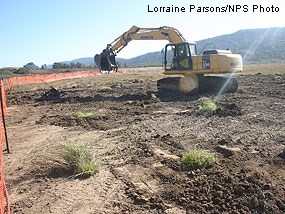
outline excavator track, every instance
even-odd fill
[[[166,77],[168,78],[164,78],[157,81],[157,87],[158,91],[163,91],[161,90],[165,91],[167,90],[180,91],[179,86],[179,82],[181,77]]]
[[[220,94],[229,93],[234,93],[236,92],[238,88],[238,84],[237,79],[236,77],[218,76],[202,76],[202,75],[198,77],[199,83],[199,90],[205,92],[216,93]]]
[[[233,93],[237,91],[238,87],[238,83],[236,77],[214,76],[207,76],[199,75],[198,78],[198,88],[196,88],[190,92],[186,93],[188,94],[207,93],[220,94],[229,93]],[[181,92],[179,85],[179,84],[181,77],[167,77],[169,78],[164,78],[157,81],[157,87],[158,91],[163,92],[161,91],[168,92]]]

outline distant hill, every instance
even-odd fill
[[[229,48],[233,53],[242,54],[244,63],[280,63],[285,61],[285,27],[282,28],[274,28],[256,29],[252,29],[240,30],[234,33],[225,35],[218,36],[202,40],[196,42],[197,44],[198,53],[202,50],[205,44],[214,43],[217,49],[225,49]],[[162,59],[161,50],[156,52],[148,53],[129,59],[117,58],[117,61],[122,67],[127,66],[140,66],[161,65]],[[93,57],[87,57],[69,61],[75,63],[79,62],[85,65],[94,65]],[[209,48],[213,48],[213,46],[209,46]]]
[[[75,63],[80,63],[86,66],[91,66],[91,65],[93,66],[94,65],[94,61],[93,57],[82,57],[84,58],[80,58],[69,61],[63,61],[58,63],[62,63],[69,64],[73,63],[77,64]]]
[[[285,27],[281,28],[274,28],[258,29],[254,29],[240,30],[234,33],[226,35],[219,36],[203,40],[197,42],[198,50],[201,50],[205,44],[210,43],[215,43],[217,48],[222,49],[229,48],[233,53],[237,53],[242,55],[245,63],[279,63],[285,61]]]
[[[86,66],[94,66],[94,58],[92,57],[82,57],[84,58],[80,58],[69,61],[63,61],[59,63],[63,63],[68,64],[73,63],[80,63]],[[119,63],[123,65],[125,62],[126,64],[128,60],[129,62],[129,59],[117,58],[116,56],[117,63]]]

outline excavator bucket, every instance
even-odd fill
[[[94,56],[94,60],[95,64],[100,71],[102,69],[101,64],[101,54],[97,54]]]
[[[101,72],[102,73],[110,73],[113,69],[113,71],[117,71],[118,67],[118,66],[115,59],[115,54],[109,46],[107,46],[107,48],[103,50],[104,51],[100,54],[96,54],[94,57],[94,61],[97,67]]]

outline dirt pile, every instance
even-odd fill
[[[47,101],[56,100],[60,99],[60,97],[63,93],[64,92],[60,91],[57,89],[53,87],[51,87],[50,90],[47,91],[43,93],[41,97],[37,99],[39,100],[37,101]]]

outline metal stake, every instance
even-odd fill
[[[0,87],[0,95],[1,107],[1,111],[3,124],[5,135],[6,147],[7,153],[10,153],[9,145],[8,140],[6,125],[5,121],[4,110],[3,100],[2,93],[2,87]],[[0,80],[3,84],[3,77],[1,77]]]

